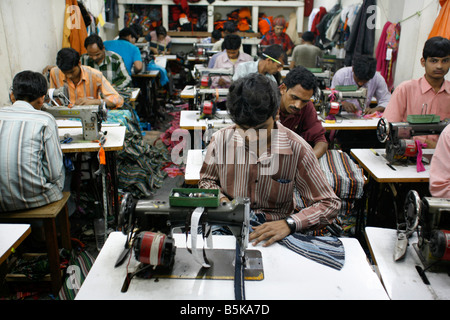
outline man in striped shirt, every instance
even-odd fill
[[[112,85],[118,89],[122,89],[130,85],[132,81],[121,56],[111,51],[106,51],[101,37],[96,34],[92,34],[86,38],[84,45],[88,53],[81,56],[81,63],[95,69],[99,70]]]
[[[0,108],[0,173],[0,213],[39,207],[61,199],[65,178],[65,174],[56,121],[52,115],[41,110],[47,90],[47,81],[42,74],[30,71],[24,71],[19,73],[14,77],[12,89],[10,96],[13,106]]]
[[[236,81],[231,85],[227,99],[227,109],[235,125],[223,129],[215,133],[208,147],[206,156],[200,175],[199,188],[220,189],[220,201],[228,201],[240,197],[248,197],[251,201],[251,207],[254,212],[264,214],[267,222],[254,229],[249,238],[255,245],[261,241],[265,241],[264,247],[282,239],[294,232],[306,231],[323,227],[331,223],[336,216],[341,203],[329,185],[309,144],[297,134],[275,121],[280,102],[278,89],[273,81],[258,73],[253,73]],[[306,207],[298,212],[294,212],[294,187],[305,198]]]
[[[50,70],[50,88],[56,88],[65,87],[68,89],[69,99],[73,105],[100,105],[104,100],[108,108],[113,109],[119,108],[123,105],[124,100],[111,85],[101,72],[90,67],[81,65],[79,53],[71,48],[63,48],[58,52],[56,64],[58,65]]]

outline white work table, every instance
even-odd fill
[[[180,128],[190,130],[199,129],[203,130],[207,128],[205,119],[199,119],[200,115],[200,111],[196,110],[182,110],[180,113]],[[231,125],[233,123],[229,116],[227,111],[217,111],[215,119],[208,119],[207,121],[212,124],[214,128],[218,128],[219,129]]]
[[[321,120],[323,126],[327,131],[334,130],[376,130],[380,118],[371,118],[365,119],[367,118],[358,117],[352,114],[346,112],[342,112],[341,115],[336,116],[336,121],[325,121],[321,115],[319,115],[319,120]],[[374,131],[374,135],[376,134]]]
[[[371,149],[351,149],[350,153],[358,162],[376,181],[381,183],[392,182],[396,183],[403,182],[429,182],[429,175],[430,165],[424,165],[426,171],[418,172],[415,164],[406,166],[395,164],[393,166],[396,170],[391,169],[386,163],[388,162],[385,157],[386,151],[385,149],[375,149],[374,151],[378,153],[378,157]],[[434,149],[423,149],[423,154],[434,154]]]
[[[394,250],[397,230],[371,227],[365,227],[366,235],[370,250],[378,268],[382,282],[390,298],[394,300],[450,300],[450,276],[445,273],[438,273],[427,271],[425,273],[431,285],[426,285],[422,280],[415,266],[424,267],[413,246],[418,240],[417,233],[414,233],[409,240],[409,245],[405,257],[399,261],[394,261]]]
[[[13,251],[22,243],[31,232],[31,228],[29,224],[12,224],[2,223],[0,226],[0,264],[4,262]]]
[[[185,173],[185,183],[191,185],[195,185],[199,182],[200,178],[200,174],[201,168],[203,164],[204,157],[206,154],[206,149],[192,149],[188,150]]]
[[[380,281],[366,259],[365,253],[356,239],[345,238],[341,240],[345,246],[346,258],[344,267],[339,271],[327,267],[305,258],[276,243],[264,249],[261,245],[249,248],[260,250],[262,254],[262,262],[264,273],[264,279],[259,281],[245,281],[246,300],[289,300],[304,299],[309,300],[318,299],[322,300],[331,299],[382,300],[389,299]],[[133,278],[127,292],[122,293],[121,289],[127,273],[128,258],[121,266],[113,268],[117,258],[124,247],[126,236],[119,232],[113,232],[109,236],[105,244],[76,296],[76,300],[100,300],[104,299],[117,300],[125,300],[130,299],[147,300],[234,300],[234,280],[187,279],[173,279],[161,278],[157,280]],[[235,238],[231,236],[213,236],[213,248],[235,249]],[[185,247],[186,241],[185,234],[174,234],[175,243],[178,248]],[[139,263],[133,255],[129,263],[128,272],[133,272]]]

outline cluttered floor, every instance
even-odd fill
[[[89,211],[78,208],[69,217],[73,249],[71,253],[64,249],[60,250],[61,267],[64,271],[65,276],[62,287],[58,296],[53,295],[39,285],[32,285],[38,283],[40,278],[44,277],[48,269],[48,261],[39,258],[31,264],[23,258],[22,254],[28,252],[45,252],[45,242],[41,234],[34,232],[23,242],[12,259],[13,263],[4,263],[0,269],[0,300],[69,300],[74,299],[76,293],[67,286],[68,274],[68,267],[74,264],[80,267],[82,275],[81,280],[83,281],[99,252],[94,231],[93,218]],[[146,131],[145,124],[141,128],[139,145],[147,149],[152,147],[165,153],[169,153],[173,145],[170,139],[171,133],[178,127],[180,111],[188,106],[181,101],[177,104],[169,103],[162,107],[165,114],[164,118],[150,131]],[[184,164],[176,165],[168,161],[160,166],[162,174],[158,175],[158,181],[144,188],[148,198],[167,198],[173,188],[184,186]],[[31,284],[26,286],[16,285],[12,282],[7,280],[7,275],[12,273],[25,274]],[[113,223],[109,223],[108,233],[114,231]],[[11,264],[15,265],[12,269]]]

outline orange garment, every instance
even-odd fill
[[[429,35],[428,39],[429,39],[436,36],[440,36],[445,38],[450,39],[450,23],[449,19],[450,15],[450,1],[448,0],[440,0],[441,9],[439,14]]]
[[[62,48],[70,47],[74,49],[81,55],[87,52],[84,46],[84,42],[87,37],[87,29],[83,18],[80,10],[78,4],[77,0],[66,0],[65,12],[64,17],[63,33]]]
[[[124,101],[123,97],[117,93],[117,92],[103,75],[101,72],[88,66],[80,65],[81,71],[81,78],[78,84],[75,85],[71,80],[67,80],[63,72],[57,67],[52,68],[50,72],[50,88],[59,88],[64,86],[68,87],[69,97],[68,97],[73,105],[78,98],[92,97],[94,99],[103,99],[112,102],[115,106],[115,108],[119,108],[123,105]]]

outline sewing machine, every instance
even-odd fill
[[[417,192],[411,189],[406,198],[404,207],[405,215],[405,223],[407,231],[404,237],[401,236],[402,232],[398,232],[398,239],[405,238],[406,240],[397,240],[396,250],[400,247],[403,251],[403,256],[406,251],[407,239],[413,232],[417,231],[418,235],[418,242],[413,244],[413,246],[425,268],[436,272],[444,271],[449,273],[450,269],[450,199],[430,197],[425,197],[421,200]],[[399,241],[403,241],[403,246],[398,245]]]
[[[235,271],[233,259],[239,259],[244,269],[245,279],[261,280],[262,274],[261,256],[259,250],[247,250],[249,229],[250,202],[248,198],[236,199],[231,202],[218,203],[219,189],[207,189],[181,188],[172,190],[169,200],[135,200],[127,193],[122,200],[118,222],[118,226],[124,234],[128,235],[124,250],[117,259],[116,267],[122,264],[129,252],[134,251],[135,257],[142,264],[134,274],[137,274],[151,266],[153,267],[152,275],[158,277],[185,278],[197,278],[200,266],[209,279],[217,278],[232,279]],[[197,230],[201,226],[204,239],[211,233],[211,226],[227,227],[236,238],[236,250],[212,249],[212,243],[209,249],[203,248],[202,256],[196,254],[195,246]],[[185,229],[186,237],[190,234],[192,241],[191,249],[185,249],[177,250],[174,244],[173,237],[174,229]],[[192,256],[196,262],[192,263]],[[129,285],[129,280],[124,288]],[[176,252],[179,259],[175,257]]]
[[[367,92],[367,88],[359,88],[356,86],[339,86],[335,90],[331,90],[327,89],[322,91],[322,97],[321,114],[323,118],[325,118],[330,115],[339,115],[342,110],[341,102],[347,100],[356,99],[359,101],[361,109],[364,113],[366,106]]]
[[[199,88],[194,88],[194,107],[200,110],[200,119],[211,119],[215,118],[218,109],[219,97],[227,97],[229,89],[223,88],[217,89]]]
[[[314,75],[317,79],[319,84],[319,88],[323,90],[330,87],[331,86],[331,82],[332,74],[330,70],[324,70],[320,68],[308,68]]]
[[[412,137],[426,135],[437,135],[442,132],[449,122],[448,118],[447,120],[429,123],[417,123],[407,122],[389,123],[385,118],[381,118],[378,123],[377,128],[377,136],[379,141],[386,144],[386,159],[391,164],[397,161],[404,161],[414,160],[418,153],[418,148]],[[425,156],[423,161],[430,161]]]

